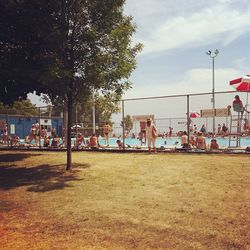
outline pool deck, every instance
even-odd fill
[[[224,148],[216,150],[212,150],[206,149],[207,150],[193,149],[184,149],[179,147],[169,148],[165,148],[159,147],[161,148],[157,148],[157,153],[183,153],[204,154],[250,154],[250,151],[246,150],[247,147],[233,148]],[[110,147],[104,146],[106,147],[101,147],[97,149],[93,149],[85,147],[82,147],[77,149],[73,147],[72,148],[72,152],[79,152],[83,151],[90,152],[101,152],[122,153],[148,153],[148,149],[146,146],[138,147],[129,147],[131,148],[126,147],[125,150],[110,146]],[[60,147],[56,148],[51,147],[45,148],[47,147],[27,146],[11,146],[0,144],[0,151],[13,150],[38,151],[54,151],[52,152],[61,151],[65,151],[68,150],[64,147]],[[152,150],[152,154],[154,154],[153,152]]]

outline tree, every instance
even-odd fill
[[[42,68],[49,66],[49,63],[44,56],[48,53],[49,35],[51,31],[51,17],[52,1],[33,0],[22,0],[18,1],[10,0],[8,1],[0,1],[0,76],[0,101],[6,104],[11,104],[16,100],[27,99],[27,94],[34,91],[38,94],[46,91],[46,90],[40,80],[41,72]],[[50,48],[53,48],[53,43],[51,43]]]
[[[132,18],[124,15],[123,10],[124,0],[109,0],[101,1],[95,0],[91,1],[75,0],[69,1],[61,0],[55,15],[54,29],[53,34],[58,34],[57,39],[59,41],[58,48],[52,55],[52,61],[53,67],[48,68],[43,75],[50,76],[44,84],[47,84],[49,98],[54,101],[59,101],[67,104],[68,118],[67,137],[70,138],[70,133],[73,103],[77,102],[81,99],[87,101],[93,90],[100,90],[106,96],[113,92],[120,95],[130,87],[130,83],[126,80],[134,69],[136,64],[135,57],[137,53],[140,49],[140,45],[131,46],[131,36],[135,31],[135,27],[132,23]],[[71,163],[71,141],[68,139],[67,148],[67,169],[70,169]]]
[[[39,114],[39,112],[37,108],[34,104],[32,104],[30,100],[26,100],[22,101],[13,101],[15,102],[11,105],[4,105],[1,101],[0,104],[0,113],[16,114],[20,114],[26,116],[38,116]]]
[[[83,123],[86,125],[92,124],[93,118],[93,104],[95,107],[95,118],[96,124],[100,125],[105,123],[106,122],[112,123],[111,122],[111,115],[120,111],[120,107],[119,106],[121,99],[120,95],[118,95],[115,93],[109,93],[109,94],[105,96],[97,94],[95,94],[94,99],[91,95],[88,100],[88,101],[84,103],[80,102],[76,104],[77,108],[76,107],[73,109],[77,109],[77,112],[73,112],[73,120],[78,122]]]
[[[132,130],[133,126],[133,122],[131,117],[132,116],[128,115],[124,117],[124,128],[128,133]],[[123,128],[123,122],[122,120],[121,125]]]
[[[8,3],[0,3],[7,13],[1,20],[0,25],[6,27],[10,24],[13,28],[7,29],[7,34],[0,42],[4,54],[0,64],[8,62],[8,68],[4,68],[10,77],[13,67],[18,70],[15,78],[5,79],[2,71],[0,75],[1,79],[0,89],[8,96],[13,90],[12,98],[25,97],[26,93],[33,90],[47,94],[53,103],[60,103],[67,107],[68,115],[67,135],[69,139],[72,120],[72,109],[74,104],[80,101],[87,102],[93,91],[102,93],[104,97],[114,93],[119,96],[131,86],[128,79],[136,64],[135,57],[141,48],[140,44],[131,46],[131,38],[135,30],[135,26],[132,22],[132,18],[123,14],[123,6],[126,0],[47,0],[30,0],[12,1]],[[71,140],[67,142],[67,170],[71,169]],[[23,63],[26,67],[22,79],[17,78],[21,73],[17,66]],[[7,59],[12,58],[13,52],[16,58],[21,58],[18,65]],[[10,20],[17,12],[19,19]],[[12,84],[6,86],[6,80]],[[25,21],[19,21],[22,16]],[[23,35],[16,36],[19,32]]]

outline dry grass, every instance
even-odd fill
[[[250,169],[249,156],[239,155],[201,155],[179,154],[159,154],[155,155],[141,154],[122,154],[83,152],[73,152],[74,167],[70,174],[64,172],[66,157],[65,152],[40,152],[0,151],[0,249],[180,249],[250,249],[249,241],[250,237],[250,193]]]

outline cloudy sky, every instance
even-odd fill
[[[212,59],[205,53],[209,50],[213,51],[218,48],[219,53],[215,60],[215,91],[221,91],[232,90],[227,81],[250,73],[250,69],[249,65],[250,59],[249,36],[250,38],[250,6],[248,0],[212,0],[208,1],[202,0],[127,0],[125,11],[127,14],[132,15],[137,26],[137,32],[134,37],[134,42],[140,42],[144,44],[144,49],[138,57],[138,65],[131,77],[133,84],[133,89],[125,94],[124,98],[139,97],[193,93],[208,92],[212,92]]]
[[[220,91],[233,90],[228,84],[229,80],[248,74],[250,74],[250,49],[249,45],[250,29],[250,9],[249,0],[199,0],[127,0],[125,11],[127,15],[132,15],[137,26],[137,31],[133,38],[134,43],[139,42],[143,43],[144,49],[137,58],[138,64],[130,79],[133,84],[133,88],[124,95],[124,98],[145,97],[179,94],[210,92],[212,91],[212,59],[205,53],[209,50],[214,51],[218,49],[219,53],[215,60],[215,91]],[[35,104],[41,105],[37,98],[31,98]],[[138,109],[138,113],[145,112]]]

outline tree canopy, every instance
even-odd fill
[[[141,48],[141,44],[132,45],[132,36],[136,28],[132,21],[132,17],[124,15],[123,10],[125,0],[16,0],[0,1],[0,80],[1,102],[10,103],[20,98],[26,98],[28,93],[34,91],[48,95],[52,103],[59,103],[67,105],[68,115],[68,136],[70,136],[73,104],[81,100],[87,100],[91,93],[98,90],[104,97],[114,93],[120,95],[131,86],[128,79],[136,65],[136,56]],[[70,142],[67,149],[70,151]]]
[[[37,91],[38,94],[46,91],[40,80],[41,72],[42,67],[45,65],[44,56],[47,50],[48,44],[46,41],[49,33],[51,29],[49,24],[50,20],[49,15],[50,17],[49,4],[46,8],[46,1],[37,0],[32,0],[26,1],[22,0],[18,1],[11,0],[7,1],[0,1],[0,74],[0,101],[6,104],[10,104],[17,100],[26,99],[29,92]]]
[[[58,99],[66,101],[68,89],[74,88],[73,99],[76,100],[82,98],[82,94],[88,94],[94,88],[103,90],[104,94],[108,91],[115,91],[120,94],[130,86],[128,81],[125,81],[135,67],[135,56],[140,49],[140,45],[131,46],[131,37],[135,30],[135,26],[132,22],[132,18],[124,15],[123,10],[124,0],[107,0],[101,1],[95,0],[91,1],[83,0],[25,0],[15,1],[0,1],[0,23],[1,27],[0,36],[0,79],[1,101],[7,104],[21,98],[26,98],[29,92],[45,93],[49,95],[52,102]]]
[[[78,123],[82,123],[86,126],[87,125],[92,124],[93,118],[93,104],[95,107],[95,120],[97,125],[100,125],[106,123],[106,122],[111,123],[111,115],[120,111],[120,96],[114,93],[109,93],[111,94],[105,95],[106,96],[96,94],[93,99],[92,95],[88,100],[86,103],[78,102],[74,108],[77,112],[73,112],[73,121],[75,121]]]
[[[35,105],[31,103],[32,102],[28,99],[29,100],[19,101],[14,101],[12,105],[4,105],[1,101],[0,104],[0,114],[18,114],[26,116],[38,116],[39,114],[39,112]]]
[[[124,121],[122,121],[121,120],[121,125],[123,128],[123,122],[124,122],[124,126],[125,130],[129,133],[131,131],[133,127],[133,123],[132,118],[130,115],[126,115],[128,116],[124,117]]]

